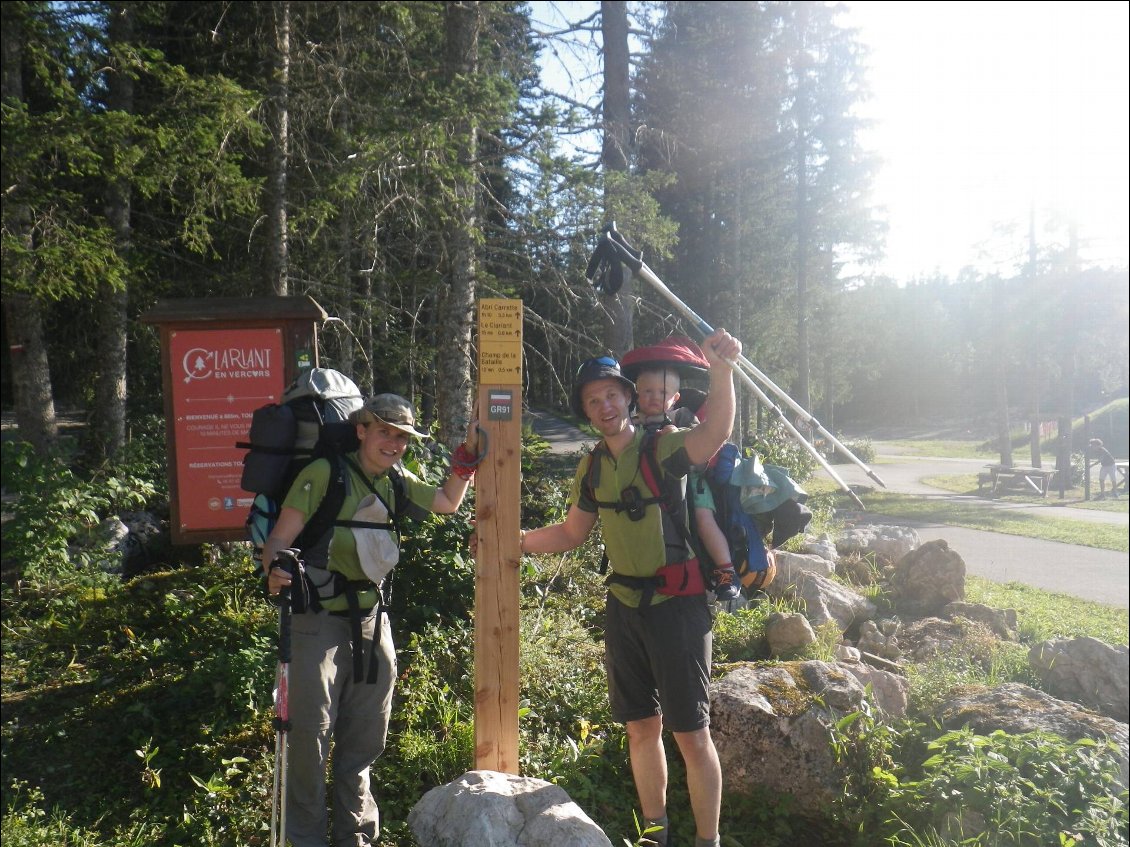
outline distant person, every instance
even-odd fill
[[[1111,497],[1117,500],[1118,488],[1114,456],[1104,446],[1102,440],[1097,438],[1092,438],[1089,442],[1089,460],[1092,464],[1097,461],[1100,467],[1099,480],[1099,489],[1098,499],[1104,499],[1105,495],[1104,486],[1105,481],[1109,478],[1111,487]]]

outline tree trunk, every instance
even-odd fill
[[[452,447],[462,438],[473,400],[470,357],[472,318],[476,289],[475,231],[478,221],[477,209],[479,168],[475,161],[477,146],[477,127],[475,117],[468,115],[456,120],[454,137],[457,168],[452,187],[453,201],[452,215],[445,228],[448,261],[447,290],[440,299],[437,346],[436,381],[437,416],[440,423],[439,438]],[[445,75],[449,84],[476,72],[482,9],[478,0],[448,0],[445,11]]]
[[[622,0],[601,0],[601,20],[604,68],[603,89],[603,134],[601,164],[605,174],[628,172],[633,158],[631,129],[627,3]],[[625,281],[620,291],[614,294],[602,292],[601,301],[605,309],[604,338],[607,349],[618,359],[634,346],[633,309],[636,283],[634,277]],[[606,180],[605,195],[605,218],[611,219],[611,206]]]
[[[275,295],[284,296],[288,294],[289,255],[288,251],[287,186],[289,151],[289,133],[290,5],[289,0],[277,0],[271,3],[275,44],[274,63],[269,88],[273,122],[273,132],[268,179],[268,199],[269,241],[266,257],[266,268],[269,288]]]
[[[29,295],[5,290],[3,298],[3,308],[9,347],[9,365],[14,395],[16,421],[21,439],[30,443],[40,452],[48,452],[56,445],[57,431],[52,384],[47,354],[40,303]],[[22,53],[22,20],[16,4],[5,4],[0,42],[0,94],[5,102],[21,102],[23,96],[21,75]],[[33,248],[29,212],[23,204],[5,202],[2,207],[3,227],[29,250]],[[0,161],[1,179],[6,191],[11,184],[7,168],[3,166],[7,156],[1,156]]]
[[[128,287],[117,288],[102,283],[96,308],[98,370],[94,388],[94,404],[91,417],[88,451],[93,460],[100,461],[115,455],[125,443],[126,431],[128,302]],[[133,39],[133,2],[114,2],[109,5],[108,40],[113,50],[107,81],[107,107],[109,111],[132,112],[134,105],[134,83],[128,68],[123,65],[120,48],[127,46]],[[131,189],[127,179],[114,179],[106,188],[105,215],[115,238],[115,248],[126,268],[131,267],[128,257],[131,247]],[[128,146],[131,142],[124,138],[121,144]],[[109,157],[115,152],[107,151]]]
[[[28,441],[41,453],[50,451],[56,444],[58,434],[40,302],[24,294],[7,294],[3,300],[11,366],[11,376],[15,398],[15,414],[21,440]]]
[[[805,50],[805,32],[807,24],[807,11],[803,3],[798,5],[798,36],[800,40],[796,56],[797,74],[795,158],[796,176],[796,208],[797,244],[796,248],[797,336],[797,387],[794,398],[804,410],[810,410],[810,372],[808,326],[808,257],[811,221],[808,200],[807,170],[808,122],[807,60]]]
[[[1007,370],[1004,359],[1005,343],[1000,333],[993,333],[991,350],[997,431],[997,437],[1001,466],[1013,467],[1008,404],[1007,379]],[[991,282],[990,296],[991,314],[995,316],[1000,315],[999,290],[1001,284],[998,279]]]
[[[1033,333],[1029,350],[1028,373],[1031,390],[1031,415],[1030,450],[1031,467],[1042,468],[1040,437],[1041,388],[1042,376],[1039,360],[1041,345],[1038,341],[1039,335]],[[1033,314],[1038,314],[1039,290],[1037,284],[1037,244],[1035,234],[1035,216],[1034,207],[1030,207],[1028,285],[1028,295],[1033,304]]]

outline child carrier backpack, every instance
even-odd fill
[[[733,565],[744,592],[748,596],[768,586],[776,574],[775,562],[765,546],[762,533],[755,520],[743,507],[741,496],[742,488],[734,481],[734,470],[742,462],[741,449],[731,442],[725,442],[703,472],[696,477],[695,485],[708,486],[715,505],[715,519],[727,541]]]
[[[632,519],[641,519],[648,505],[658,505],[662,513],[662,527],[666,548],[682,548],[686,558],[659,568],[654,577],[631,577],[615,573],[607,576],[606,582],[622,584],[642,592],[641,606],[650,605],[652,593],[680,596],[706,593],[706,589],[713,589],[713,572],[702,546],[690,530],[689,508],[687,502],[686,477],[675,477],[664,472],[658,461],[657,448],[661,433],[651,427],[645,431],[639,450],[639,475],[647,491],[642,493],[633,487],[624,490],[616,501],[599,501],[595,494],[599,481],[601,454],[608,451],[601,442],[589,452],[589,464],[582,482],[584,495],[599,508],[628,513]],[[607,573],[609,561],[606,553],[601,557],[600,574]]]

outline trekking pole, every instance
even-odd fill
[[[291,659],[291,613],[290,588],[281,590],[279,597],[279,626],[278,659],[275,694],[275,716],[273,722],[276,732],[276,738],[272,798],[270,847],[286,847],[287,735],[290,727],[289,716],[289,666]],[[302,565],[298,557],[299,550],[289,548],[280,551],[269,567],[281,567],[295,579],[301,578]]]
[[[666,286],[642,260],[642,253],[631,248],[616,230],[614,223],[610,223],[588,265],[586,275],[590,280],[611,264],[623,263],[635,274],[653,286],[690,320],[705,337],[715,330],[692,310]],[[866,509],[861,500],[832,468],[821,454],[795,427],[781,408],[767,396],[760,386],[753,381],[751,372],[761,373],[743,356],[739,355],[735,360],[728,363],[733,371],[753,392],[758,399],[775,413],[788,432],[818,463],[860,509]],[[830,435],[825,435],[843,452],[859,464],[868,475],[885,487],[884,483],[866,466]],[[810,420],[815,420],[797,404],[796,408]],[[774,385],[775,391],[782,391]]]
[[[786,403],[801,418],[802,422],[814,429],[843,455],[854,463],[879,485],[885,488],[885,482],[865,463],[856,456],[815,418],[746,357],[740,354],[736,360],[740,366]],[[696,323],[704,334],[708,334],[714,330],[666,287],[642,261],[642,254],[631,249],[621,234],[617,231],[614,222],[608,226],[608,234],[615,243],[629,251],[633,256],[633,261],[628,265],[635,272],[645,271],[653,278],[646,280],[658,289],[692,321]],[[636,271],[634,265],[638,260],[642,271]]]

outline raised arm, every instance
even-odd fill
[[[702,464],[709,460],[719,448],[731,435],[736,404],[734,383],[730,362],[741,353],[742,343],[720,327],[705,339],[701,346],[710,364],[710,385],[708,397],[709,409],[705,421],[693,429],[686,437],[685,448],[692,464]]]

